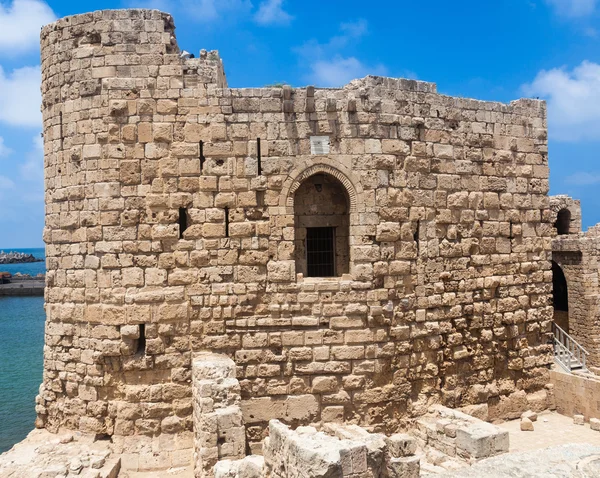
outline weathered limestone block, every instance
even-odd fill
[[[201,478],[213,478],[213,468],[218,460],[225,459],[237,460],[244,457],[246,450],[246,437],[244,423],[240,403],[240,386],[238,381],[235,377],[235,363],[227,356],[209,353],[200,353],[195,356],[192,364],[194,433],[195,476]]]
[[[264,462],[264,457],[255,455],[251,455],[239,460],[234,461],[230,460],[222,460],[217,463],[214,468],[214,478],[260,478],[263,476]]]
[[[293,431],[275,419],[269,422],[269,437],[265,439],[263,449],[265,460],[265,476],[271,478],[298,478],[302,477],[325,478],[380,478],[389,477],[415,478],[419,477],[419,456],[405,456],[399,457],[390,452],[385,435],[371,434],[356,425],[323,424],[326,433],[317,431],[314,427],[300,427]],[[392,441],[396,444],[404,440],[403,450],[407,453],[410,446],[405,446],[409,442],[415,442],[409,437],[397,437]]]
[[[450,456],[456,456],[469,462],[507,452],[509,448],[509,436],[507,431],[456,410],[450,409],[436,404],[429,409],[429,414],[417,420],[417,428],[414,432],[416,437],[422,446],[429,446],[437,449]]]
[[[520,426],[521,431],[534,431],[534,426],[532,420],[526,417],[522,417],[521,419]]]

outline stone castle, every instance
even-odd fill
[[[172,16],[155,10],[99,11],[65,18],[42,29],[42,83],[46,185],[47,313],[44,377],[37,401],[37,426],[55,432],[65,428],[110,437],[180,437],[185,448],[202,418],[197,412],[224,400],[240,407],[233,429],[248,440],[235,454],[259,451],[273,417],[295,427],[319,422],[355,424],[388,434],[399,432],[434,405],[475,410],[490,421],[546,408],[553,398],[548,386],[552,347],[553,298],[552,239],[560,205],[550,207],[545,102],[523,99],[505,104],[442,96],[433,83],[368,76],[338,89],[302,88],[229,88],[219,53],[202,51],[198,59],[179,53]],[[204,383],[219,368],[231,383],[215,388]],[[563,264],[572,264],[570,249],[565,244]],[[219,451],[230,440],[219,436]]]

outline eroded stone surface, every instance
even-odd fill
[[[265,478],[298,478],[302,477],[325,478],[381,478],[385,477],[418,478],[420,468],[419,457],[414,455],[414,438],[406,435],[398,435],[388,438],[380,434],[372,434],[359,427],[335,424],[326,424],[322,432],[313,427],[303,427],[293,430],[276,420],[270,420],[269,437],[264,440]]]
[[[445,474],[449,478],[505,478],[509,477],[520,478],[588,478],[600,476],[600,446],[580,444],[567,444],[534,451],[508,454],[483,460],[467,468],[462,468],[457,472]]]
[[[8,451],[0,455],[0,478],[55,478],[78,475],[82,478],[117,478],[120,468],[120,457],[112,452],[109,441],[103,440],[95,440],[94,436],[85,435],[67,432],[56,435],[43,430],[35,430],[30,432],[26,439],[20,442]]]
[[[509,434],[496,426],[465,414],[456,410],[452,410],[442,406],[437,405],[430,408],[430,413],[417,420],[417,427],[413,432],[422,447],[431,447],[451,457],[456,457],[471,462],[484,458],[508,452],[509,448]]]

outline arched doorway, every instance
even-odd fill
[[[566,279],[563,270],[556,262],[552,261],[553,285],[553,299],[554,315],[553,319],[555,323],[569,334],[568,291]]]
[[[561,209],[558,213],[556,221],[553,226],[556,228],[558,235],[564,235],[569,234],[570,228],[571,218],[571,214],[570,210],[565,208],[566,209]]]
[[[295,235],[295,250],[296,270],[308,277],[326,277],[339,276],[349,272],[349,199],[347,191],[339,180],[327,173],[317,173],[304,180],[295,193],[294,200]]]

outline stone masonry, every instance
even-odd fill
[[[582,232],[581,221],[581,207],[579,202],[567,196],[552,196],[550,200],[552,219],[557,233],[552,241],[552,264],[554,275],[554,321],[588,351],[587,365],[600,372],[600,289],[600,225],[590,227],[586,232]]]
[[[239,382],[235,377],[235,364],[231,359],[218,354],[203,353],[194,358],[192,366],[193,375],[195,458],[195,464],[196,476],[203,477],[213,476],[212,471],[218,460],[237,460],[246,457],[246,442],[245,431],[240,403],[240,387]]]
[[[249,450],[258,452],[272,417],[294,426],[335,419],[370,427],[377,432],[395,433],[436,402],[451,407],[484,404],[495,418],[515,395],[527,410],[527,394],[544,395],[553,351],[548,343],[552,318],[551,236],[554,221],[549,207],[546,108],[543,101],[521,99],[507,105],[439,95],[433,83],[368,76],[338,89],[298,88],[228,88],[219,53],[202,51],[197,59],[181,58],[172,17],[155,10],[115,10],[69,16],[41,29],[47,259],[45,371],[37,402],[37,425],[54,432],[62,427],[112,437],[189,433],[193,426],[192,356],[205,351],[227,355],[235,364]]]

